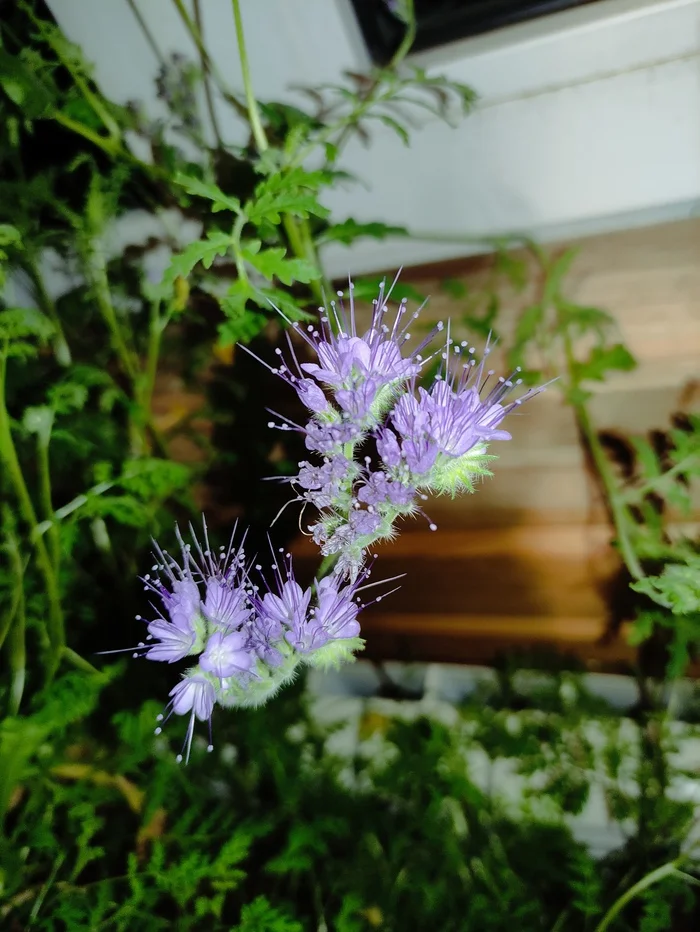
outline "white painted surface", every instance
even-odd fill
[[[369,150],[352,141],[342,163],[368,185],[339,188],[324,196],[336,218],[377,219],[458,237],[524,232],[546,240],[684,217],[700,209],[700,0],[608,0],[414,57],[417,64],[473,85],[481,99],[474,114],[454,129],[431,120],[413,134],[410,150],[386,129],[374,129]],[[242,0],[252,71],[258,97],[300,102],[290,85],[336,81],[344,68],[365,68],[367,59],[347,0]],[[161,109],[152,86],[158,63],[124,0],[49,0],[59,24],[95,63],[97,80],[106,94],[120,102],[139,98],[154,116]],[[475,249],[458,242],[362,241],[350,249],[333,245],[326,248],[323,259],[330,274],[357,273],[463,255]],[[207,0],[203,5],[205,31],[211,53],[229,86],[240,90],[240,75],[229,0]],[[182,51],[194,58],[194,50],[170,0],[139,0],[139,6],[163,52]],[[243,125],[220,106],[224,138],[233,143],[243,141]]]

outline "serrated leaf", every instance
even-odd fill
[[[632,371],[636,366],[636,360],[622,344],[615,344],[608,347],[594,346],[588,359],[583,362],[576,361],[572,368],[574,378],[578,381],[603,381],[610,371]]]
[[[259,252],[246,249],[242,251],[243,258],[267,279],[271,281],[276,278],[288,286],[298,282],[307,283],[320,278],[320,272],[312,263],[304,259],[292,258],[286,258],[286,252],[284,248],[275,247],[263,250]]]
[[[556,303],[559,317],[559,324],[556,332],[570,332],[572,336],[580,336],[592,331],[602,337],[607,328],[614,324],[614,318],[607,312],[597,308],[577,305],[557,299]]]
[[[689,615],[700,612],[700,556],[692,555],[685,564],[667,564],[660,576],[649,576],[635,582],[631,586],[635,591],[645,594],[664,607],[669,609],[675,614]]]
[[[254,195],[244,206],[244,212],[252,224],[259,225],[265,222],[275,224],[280,224],[282,213],[306,219],[312,215],[325,218],[330,212],[318,202],[316,194],[321,185],[328,180],[324,172],[306,172],[301,169],[296,169],[290,172],[275,174],[266,179],[256,187]]]
[[[410,137],[406,128],[393,117],[383,113],[376,114],[371,114],[371,118],[377,120],[390,129],[398,136],[407,148],[410,144]]]
[[[663,471],[655,451],[649,442],[643,438],[633,436],[629,438],[634,448],[637,458],[643,474],[645,478],[652,479],[661,476]]]
[[[256,299],[256,290],[247,282],[238,279],[231,287],[220,303],[221,309],[227,319],[220,324],[218,330],[220,347],[226,347],[240,342],[246,343],[258,335],[268,321],[266,316],[247,308],[248,301],[259,303]]]
[[[162,287],[173,287],[177,277],[187,279],[195,267],[200,263],[207,269],[211,268],[215,259],[220,256],[225,256],[232,244],[231,234],[216,230],[209,232],[205,240],[198,240],[191,243],[180,253],[173,256],[170,265],[163,276]]]
[[[213,204],[212,211],[214,213],[226,210],[239,214],[242,206],[237,198],[225,194],[216,184],[204,181],[195,177],[179,173],[174,180],[190,194],[210,200]]]
[[[411,235],[406,227],[389,225],[379,222],[369,222],[365,223],[357,222],[351,217],[342,222],[331,225],[318,236],[317,243],[338,242],[348,245],[361,238],[366,237],[382,240],[390,236],[396,236],[405,237]]]
[[[38,310],[31,308],[8,308],[0,312],[0,342],[6,341],[10,342],[24,340],[28,338],[33,338],[42,343],[46,342],[53,334],[55,328],[51,321]]]

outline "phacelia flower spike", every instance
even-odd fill
[[[252,566],[244,550],[245,534],[236,546],[235,529],[228,547],[212,552],[205,523],[202,545],[192,531],[193,544],[186,544],[177,530],[180,553],[178,559],[154,544],[156,563],[143,579],[145,590],[156,595],[164,608],[147,625],[147,640],[129,650],[136,656],[172,664],[189,658],[191,663],[170,693],[170,701],[158,720],[156,734],[160,734],[166,721],[173,715],[189,716],[184,746],[178,760],[189,760],[196,720],[209,723],[210,731],[214,707],[250,707],[264,704],[305,665],[328,667],[349,659],[363,647],[357,616],[362,606],[357,599],[358,586],[370,573],[362,572],[355,584],[333,575],[306,589],[296,581],[290,554],[272,554],[271,574],[259,563]],[[266,578],[271,575],[274,581],[270,587]]]
[[[318,518],[307,528],[323,555],[336,557],[336,568],[355,578],[365,562],[367,551],[376,541],[393,537],[398,517],[421,513],[421,503],[429,494],[473,491],[476,480],[489,475],[489,463],[496,458],[487,449],[493,441],[510,439],[510,433],[501,427],[504,418],[544,388],[534,388],[513,399],[511,394],[523,384],[518,370],[506,378],[485,367],[492,348],[487,344],[480,363],[475,360],[476,349],[465,342],[457,345],[441,322],[415,348],[411,348],[410,329],[421,309],[409,315],[404,299],[392,313],[388,304],[392,289],[382,286],[363,329],[350,282],[346,303],[341,291],[320,314],[318,325],[291,324],[316,361],[300,361],[289,334],[287,360],[279,349],[280,365],[272,371],[294,387],[310,415],[306,423],[297,425],[283,418],[269,426],[301,432],[315,460],[300,462],[298,475],[288,480],[297,491],[297,500],[318,509]],[[440,357],[442,368],[430,386],[419,382],[426,363]],[[439,333],[444,333],[443,347],[429,348]],[[373,446],[376,457],[366,454]]]

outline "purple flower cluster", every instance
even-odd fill
[[[357,593],[370,572],[366,570],[353,581],[334,573],[304,590],[295,579],[290,554],[280,559],[273,555],[274,585],[267,587],[261,565],[250,566],[243,545],[222,547],[217,554],[211,551],[205,524],[203,548],[193,533],[194,547],[184,543],[178,531],[180,557],[179,561],[155,544],[156,562],[150,574],[143,578],[145,589],[156,596],[162,607],[152,603],[156,618],[147,622],[147,638],[130,650],[134,656],[171,663],[198,656],[197,663],[185,671],[179,683],[170,692],[170,701],[156,728],[157,735],[171,714],[190,715],[183,751],[178,760],[189,758],[196,719],[209,722],[211,751],[211,718],[215,704],[228,707],[261,705],[293,676],[301,663],[324,667],[337,664],[362,647],[357,616],[363,606]]]
[[[299,361],[288,331],[289,356],[271,370],[293,387],[309,413],[305,426],[285,421],[269,426],[302,431],[311,460],[300,462],[297,475],[290,480],[300,501],[319,512],[308,530],[334,571],[305,590],[295,579],[290,555],[273,557],[271,585],[267,583],[261,566],[247,559],[243,543],[212,553],[204,527],[204,548],[193,535],[194,549],[179,537],[180,560],[155,546],[156,563],[143,583],[162,606],[147,624],[147,638],[133,649],[134,656],[170,663],[197,658],[170,693],[170,700],[155,733],[172,714],[189,716],[184,749],[178,760],[189,759],[196,719],[210,724],[214,706],[241,707],[261,705],[291,679],[301,664],[328,667],[350,659],[362,645],[358,615],[363,606],[358,595],[370,573],[366,560],[368,548],[376,541],[394,536],[397,518],[417,513],[429,493],[451,493],[472,489],[475,479],[488,473],[488,443],[511,438],[501,425],[505,417],[542,389],[533,389],[508,402],[508,397],[522,382],[517,372],[505,379],[486,369],[489,345],[477,365],[474,347],[453,343],[448,326],[443,347],[434,352],[427,348],[444,327],[439,323],[417,347],[410,349],[410,327],[421,311],[409,314],[404,300],[392,314],[383,286],[374,302],[368,329],[358,333],[352,282],[349,289],[349,313],[341,300],[320,311],[319,325],[291,326],[313,352],[314,361]],[[419,381],[427,362],[440,357],[440,372],[428,387]]]
[[[279,349],[280,365],[272,371],[292,386],[310,413],[306,425],[273,422],[269,425],[284,430],[301,430],[316,462],[301,462],[298,474],[290,480],[297,491],[298,500],[313,505],[320,515],[308,529],[324,556],[336,556],[336,569],[354,578],[364,564],[367,548],[375,541],[393,536],[395,519],[418,512],[428,493],[451,493],[472,489],[475,479],[488,473],[487,445],[492,441],[510,439],[510,434],[499,426],[506,416],[543,389],[535,388],[508,402],[509,394],[523,383],[518,370],[506,379],[485,366],[491,350],[488,344],[479,365],[468,343],[455,344],[447,329],[443,348],[424,354],[436,335],[445,329],[441,322],[415,349],[409,349],[410,327],[421,311],[409,314],[404,299],[392,314],[383,285],[374,304],[367,330],[358,334],[353,288],[350,282],[347,311],[340,291],[328,310],[321,308],[319,325],[291,326],[315,354],[315,362],[300,362],[288,333],[288,361]],[[441,357],[440,373],[428,388],[418,383],[426,362]],[[375,456],[365,454],[370,445]],[[366,455],[358,461],[359,449]]]

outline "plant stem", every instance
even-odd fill
[[[50,522],[50,528],[47,532],[48,548],[53,567],[54,574],[58,575],[60,562],[60,544],[58,530],[58,526],[52,521],[54,514],[52,499],[50,466],[48,438],[44,439],[39,433],[37,437],[37,465],[39,484],[39,499],[44,520]]]
[[[685,858],[681,857],[660,867],[649,873],[619,897],[597,926],[594,932],[605,932],[623,909],[630,901],[650,887],[676,872],[676,868]]]
[[[579,429],[596,468],[606,496],[606,504],[615,529],[616,540],[623,560],[631,576],[637,581],[646,575],[634,548],[629,531],[632,522],[609,461],[591,421],[587,408],[584,404],[573,404],[573,408]]]
[[[0,354],[0,457],[18,502],[20,515],[28,527],[35,551],[37,565],[43,579],[48,603],[47,630],[53,654],[47,666],[48,680],[54,676],[65,647],[65,631],[58,584],[50,556],[42,538],[36,531],[38,524],[34,507],[25,482],[10,429],[10,420],[5,401],[5,386],[7,362],[7,347]]]
[[[194,12],[197,31],[202,41],[198,48],[203,75],[203,80],[206,104],[218,148],[223,150],[223,144],[213,99],[210,79],[211,75],[210,61],[205,51],[202,23],[200,0],[194,0]]]
[[[164,67],[166,63],[164,58],[143,16],[134,0],[127,0],[128,5],[138,24],[149,46],[153,52],[160,66]]]
[[[259,152],[263,154],[268,148],[269,144],[263,127],[257,102],[254,94],[246,48],[239,0],[232,0],[233,11],[238,49],[249,121],[255,142]]]
[[[242,76],[250,126],[257,149],[262,154],[270,147],[262,122],[258,105],[254,93],[246,46],[239,0],[232,0],[233,11]],[[296,218],[285,213],[282,218],[283,225],[293,251],[298,258],[305,258],[320,270],[320,266],[308,225],[308,221],[304,220],[298,223]],[[317,303],[324,303],[324,289],[316,279],[309,284]]]
[[[138,369],[131,351],[128,347],[112,303],[105,258],[94,236],[90,236],[84,250],[84,257],[88,279],[91,284],[98,308],[109,330],[113,348],[125,373],[133,384],[138,376]]]
[[[60,111],[54,111],[52,115],[54,120],[60,124],[91,142],[112,157],[123,153],[121,145],[118,141],[111,137],[104,137],[78,121],[71,118]]]
[[[10,559],[11,572],[16,584],[17,597],[13,606],[14,611],[10,620],[8,643],[9,664],[11,677],[8,710],[9,715],[18,715],[26,678],[26,623],[24,589],[24,568],[18,544],[13,533],[8,534],[6,549]]]
[[[34,251],[26,247],[21,262],[21,267],[29,278],[34,291],[34,296],[40,308],[50,319],[55,329],[55,336],[53,340],[55,356],[59,364],[63,367],[69,366],[72,362],[70,349],[66,340],[59,315],[54,302],[47,290]]]

